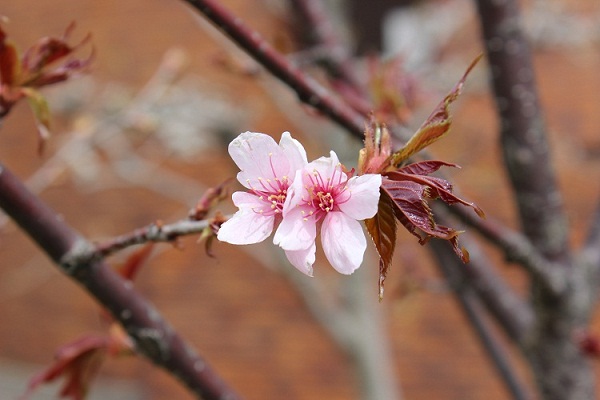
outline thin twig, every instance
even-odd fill
[[[475,215],[469,210],[460,206],[447,206],[443,208],[436,205],[436,215],[444,215],[448,213],[452,214],[459,218],[477,231],[486,239],[503,252],[505,257],[508,262],[513,262],[523,267],[533,276],[555,294],[559,293],[565,289],[565,282],[560,271],[560,266],[551,262],[541,255],[528,238],[516,231],[514,231],[491,218],[482,219]]]
[[[334,20],[327,12],[322,1],[318,0],[291,0],[292,7],[295,11],[295,16],[299,17],[301,21],[301,25],[313,46],[323,49],[319,54],[321,54],[326,67],[332,77],[343,81],[350,89],[354,91],[356,96],[365,98],[366,94],[354,67],[354,64],[349,51],[336,34],[336,30],[332,22]]]
[[[294,91],[302,102],[311,106],[318,110],[346,129],[356,137],[363,139],[365,117],[350,107],[343,101],[335,97],[325,88],[309,76],[305,74],[291,63],[287,58],[277,51],[256,31],[247,26],[241,18],[237,17],[215,0],[184,0],[218,27],[221,31],[268,70],[272,74],[282,81]]]
[[[517,300],[515,294],[502,281],[499,277],[485,277],[490,271],[484,272],[487,268],[485,262],[479,262],[482,258],[473,253],[468,272],[458,258],[452,255],[448,250],[449,246],[444,242],[435,240],[430,243],[432,251],[438,260],[437,265],[450,284],[462,308],[501,377],[514,399],[528,399],[527,391],[515,373],[515,369],[511,367],[504,350],[493,336],[485,322],[477,305],[479,299],[499,322],[500,327],[517,343],[523,344],[532,321],[531,312],[523,301]]]
[[[497,272],[495,266],[491,264],[478,244],[465,233],[461,237],[461,243],[470,252],[470,260],[468,264],[464,264],[456,257],[452,251],[447,251],[451,248],[445,241],[431,240],[428,244],[436,256],[439,264],[452,267],[456,270],[455,275],[472,287],[475,293],[492,316],[499,324],[506,333],[516,344],[523,346],[532,328],[534,320],[534,313],[531,305],[522,299],[508,283]],[[445,223],[441,217],[440,222]]]
[[[482,314],[477,300],[473,295],[471,290],[466,290],[462,293],[457,295],[465,313],[471,325],[477,333],[484,348],[492,359],[496,369],[502,378],[509,392],[514,400],[524,400],[532,398],[528,394],[524,386],[514,373],[515,369],[511,364],[506,354],[506,352],[494,337]]]
[[[101,260],[88,258],[93,246],[74,230],[55,212],[27,189],[16,176],[0,164],[0,207],[46,252],[62,271],[85,287],[122,325],[135,342],[137,351],[182,381],[197,397],[209,400],[236,399],[240,398],[233,390],[229,388],[204,360],[198,355],[192,347],[181,338],[152,305],[135,291],[130,283],[122,278]]]
[[[174,242],[178,237],[201,233],[210,225],[210,221],[204,220],[200,221],[182,220],[171,224],[164,225],[160,223],[152,223],[145,227],[137,229],[127,234],[115,237],[103,243],[96,245],[94,250],[90,256],[102,258],[115,253],[125,248],[136,245],[152,242]]]

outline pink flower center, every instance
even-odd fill
[[[289,177],[285,176],[281,178],[274,178],[274,180],[258,177],[258,180],[260,187],[255,187],[251,185],[250,180],[247,181],[251,188],[250,192],[259,197],[265,204],[265,206],[253,208],[253,211],[268,216],[281,213],[283,209],[283,205],[285,202],[290,181],[289,183]]]
[[[259,197],[265,204],[263,207],[256,207],[252,209],[255,212],[267,216],[271,216],[275,214],[281,214],[283,209],[283,205],[285,202],[290,182],[289,178],[286,175],[281,178],[277,177],[276,169],[272,161],[272,153],[269,153],[269,163],[271,171],[275,177],[273,180],[260,177],[257,178],[259,187],[254,187],[248,178],[247,182],[251,189],[250,192]]]
[[[345,176],[340,166],[335,168],[332,177],[324,178],[319,171],[315,170],[311,173],[305,173],[306,190],[302,199],[303,204],[309,207],[308,215],[304,212],[305,216],[315,216],[317,220],[321,219],[323,216],[332,211],[339,211],[339,205],[349,200],[350,193],[347,189]]]

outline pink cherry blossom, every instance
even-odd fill
[[[342,274],[350,274],[356,270],[362,262],[366,246],[366,239],[360,223],[357,221],[373,217],[377,211],[382,177],[377,174],[367,174],[349,178],[335,153],[331,150],[330,157],[322,157],[310,163],[296,173],[293,184],[289,188],[283,210],[283,219],[274,237],[274,243],[283,248],[291,263],[303,273],[312,276],[312,265],[315,259],[315,241],[318,227],[321,226],[321,241],[325,255],[333,267]]]
[[[297,171],[307,165],[306,153],[302,145],[296,140],[292,138],[289,132],[284,132],[278,145],[270,136],[260,133],[246,132],[241,134],[229,144],[228,152],[240,170],[237,176],[238,181],[249,190],[245,192],[235,192],[232,196],[233,203],[240,209],[233,216],[220,227],[218,234],[219,240],[235,244],[249,244],[261,242],[269,236],[277,223],[281,220],[282,212],[288,189]]]

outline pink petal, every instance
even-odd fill
[[[305,250],[315,243],[316,231],[316,220],[312,217],[306,218],[301,207],[295,207],[288,212],[284,217],[281,223],[275,233],[273,241],[275,245],[278,245],[284,249],[293,251],[300,250]]]
[[[284,218],[290,210],[297,208],[300,204],[304,195],[305,190],[302,178],[303,170],[298,170],[293,177],[293,181],[291,185],[288,189],[286,199],[283,206],[283,214]]]
[[[335,176],[335,182],[337,183],[339,178],[341,177],[341,183],[345,182],[347,178],[345,174],[339,175],[342,173],[339,169],[340,163],[338,157],[334,151],[330,151],[330,157],[321,157],[315,160],[310,163],[305,167],[305,171],[309,173],[317,172],[323,179],[331,178]]]
[[[241,208],[233,216],[220,227],[217,238],[221,241],[239,245],[250,244],[261,242],[269,236],[273,230],[275,217],[273,216],[266,216],[255,211],[265,206],[265,203],[256,196],[252,194],[244,192],[235,192],[232,196],[235,205]]]
[[[232,200],[235,206],[239,208],[260,210],[264,208],[269,208],[268,203],[262,200],[256,195],[252,193],[239,191],[232,194]]]
[[[247,182],[248,179],[255,179],[260,176],[264,178],[271,178],[272,176],[265,176],[265,171],[264,164],[268,162],[268,154],[279,150],[279,146],[275,142],[270,136],[263,133],[253,132],[244,132],[234,139],[229,145],[229,154],[240,170],[238,174],[238,181],[247,188],[250,188]]]
[[[376,213],[378,209],[378,205],[380,194],[380,188],[382,180],[381,175],[377,174],[366,174],[361,176],[353,177],[348,181],[347,186],[350,193],[350,198],[345,202],[339,204],[340,210],[348,216],[356,220],[362,220],[373,217]]]
[[[324,253],[334,269],[343,274],[351,274],[361,265],[366,247],[366,239],[360,223],[354,219],[348,217],[341,212],[329,212],[325,218],[322,226],[321,237]]]
[[[279,189],[276,183],[277,178],[281,180],[285,177],[292,179],[296,171],[307,164],[306,152],[300,143],[287,132],[283,133],[279,145],[269,136],[261,133],[251,132],[244,132],[231,142],[229,146],[229,152],[232,158],[241,171],[237,175],[239,182],[246,187],[260,190]],[[262,182],[257,179],[261,178]]]
[[[316,246],[314,241],[311,246],[307,249],[303,250],[296,250],[294,251],[286,250],[285,253],[290,263],[300,271],[305,274],[312,277],[313,275],[313,269],[312,265],[314,264],[315,260]]]
[[[290,179],[293,179],[296,171],[300,169],[307,165],[307,157],[306,152],[303,146],[297,140],[292,138],[289,132],[283,132],[279,145],[287,159],[289,163],[289,169],[288,174]]]

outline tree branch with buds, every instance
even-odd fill
[[[214,371],[203,358],[198,355],[191,345],[184,341],[151,304],[134,290],[131,283],[121,278],[101,258],[89,256],[94,253],[94,246],[64,222],[59,215],[24,187],[18,178],[11,173],[6,167],[0,164],[0,207],[39,245],[67,276],[81,284],[123,327],[132,339],[138,352],[179,379],[197,396],[204,399],[236,399],[240,398]]]

